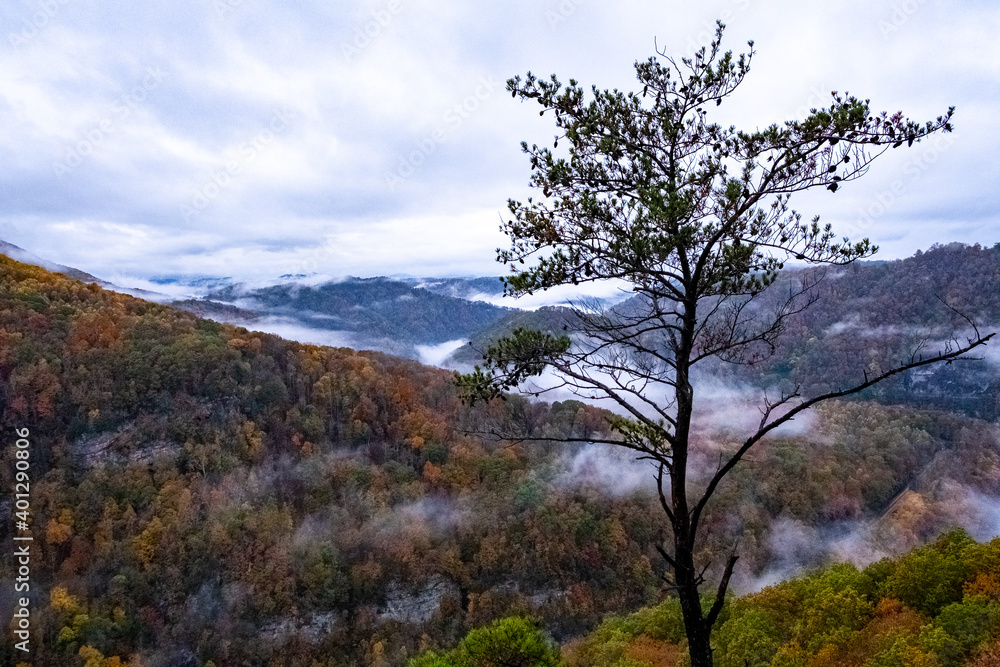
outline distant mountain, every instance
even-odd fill
[[[480,363],[483,357],[482,352],[497,340],[519,328],[539,330],[559,336],[566,332],[565,327],[569,328],[575,318],[572,309],[564,307],[545,307],[530,311],[512,311],[490,325],[473,333],[468,344],[457,349],[446,361],[445,366],[470,366]]]
[[[393,279],[380,278],[355,278],[313,286],[290,284],[248,290],[239,286],[230,286],[209,294],[207,299],[255,312],[266,318],[278,318],[286,324],[290,322],[313,330],[346,333],[359,346],[369,345],[417,358],[416,346],[431,346],[465,338],[505,317],[511,310],[486,303],[440,294]]]
[[[200,317],[225,322],[238,322],[248,324],[261,320],[261,316],[258,312],[241,308],[236,306],[206,299],[189,299],[172,302],[170,305],[181,310],[184,310]]]
[[[501,277],[482,277],[426,278],[402,278],[401,282],[439,294],[474,301],[483,301],[502,306],[507,306],[525,310],[533,310],[544,307],[567,307],[583,305],[610,308],[630,297],[631,293],[630,288],[623,283],[610,282],[600,283],[587,283],[579,285],[565,285],[516,298],[505,296],[505,286]]]
[[[761,317],[802,280],[823,274],[815,292],[819,302],[789,320],[773,356],[753,366],[702,366],[717,380],[762,388],[796,389],[809,394],[854,382],[865,373],[941,347],[950,335],[968,329],[963,314],[984,328],[1000,326],[1000,245],[989,248],[955,243],[935,246],[904,260],[858,262],[847,267],[786,270],[755,308]],[[171,305],[196,315],[272,333],[303,342],[381,351],[448,367],[475,365],[490,343],[521,326],[561,333],[572,310],[562,304],[579,297],[579,290],[551,290],[539,300],[503,298],[503,283],[498,277],[434,278],[351,278],[336,280],[321,276],[286,276],[284,284],[234,284],[227,278],[200,277],[193,280],[166,278],[155,281],[177,294],[179,284],[204,297],[174,301]],[[910,372],[870,390],[870,396],[889,403],[942,404],[990,419],[1000,412],[996,398],[1000,385],[996,364],[1000,359],[989,347],[987,361],[970,361]],[[120,292],[162,302],[171,300],[166,295],[119,287],[80,270],[50,262],[12,244],[0,241],[0,252],[21,261]],[[604,308],[631,308],[627,293],[612,286],[592,297],[592,302]]]
[[[166,288],[173,287],[180,287],[189,290],[192,294],[203,295],[209,292],[219,290],[237,283],[238,281],[230,277],[208,277],[190,276],[188,277],[156,277],[149,280],[154,284],[161,285]]]
[[[389,277],[336,279],[317,276],[285,276],[296,280],[275,285],[222,284],[208,291],[203,299],[175,302],[171,304],[204,317],[267,331],[302,342],[376,350],[423,361],[430,364],[463,365],[479,359],[474,350],[520,326],[544,326],[560,311],[570,312],[569,304],[585,301],[589,305],[612,307],[628,295],[615,286],[592,286],[554,290],[519,299],[505,298],[503,281],[498,277],[419,278]],[[472,348],[463,345],[452,355],[440,346],[455,347],[471,340]],[[198,285],[210,285],[212,281],[202,280]]]
[[[11,243],[0,241],[0,253],[20,262],[36,266],[114,291],[171,305],[201,317],[270,332],[304,342],[383,351],[400,356],[428,361],[443,356],[438,349],[422,350],[470,337],[473,332],[489,327],[514,310],[471,299],[479,295],[502,296],[503,286],[498,278],[399,279],[385,278],[350,278],[311,285],[306,283],[324,278],[317,276],[284,276],[297,282],[249,287],[230,278],[200,277],[189,279],[174,277],[157,278],[150,281],[174,293],[186,290],[203,297],[172,300],[168,295],[141,289],[122,287],[75,268],[49,261]]]
[[[1000,243],[992,248],[955,243],[937,246],[901,261],[859,262],[844,268],[814,269],[785,273],[772,288],[772,299],[788,293],[803,277],[824,276],[814,292],[819,301],[789,321],[772,357],[754,366],[721,366],[715,369],[721,376],[757,386],[776,386],[809,394],[857,383],[865,373],[890,368],[922,355],[928,358],[944,347],[953,336],[962,342],[971,332],[970,319],[985,333],[1000,330]],[[997,367],[1000,357],[992,351],[995,344],[980,349],[981,361],[969,360],[919,369],[889,379],[869,391],[869,397],[885,402],[944,406],[992,419],[1000,412],[1000,374]]]
[[[0,253],[20,262],[37,266],[55,273],[60,273],[75,279],[90,283],[96,283],[102,286],[106,286],[110,284],[90,274],[80,270],[45,260],[13,244],[0,240]]]
[[[785,270],[774,285],[743,313],[762,322],[804,282],[817,281],[811,293],[817,300],[812,306],[787,319],[772,356],[752,365],[738,365],[709,360],[699,366],[700,376],[726,385],[795,391],[807,396],[860,383],[866,373],[899,365],[918,355],[932,356],[955,335],[961,340],[971,332],[970,319],[984,332],[1000,331],[1000,244],[991,248],[953,243],[935,246],[904,260],[857,262],[846,267],[827,267]],[[887,380],[865,394],[884,403],[944,406],[990,420],[1000,414],[1000,357],[988,347],[975,359],[914,370]],[[567,308],[543,308],[533,311],[515,311],[469,336],[472,343],[457,350],[443,365],[471,366],[482,361],[482,350],[520,326],[561,334],[565,324],[572,333],[572,311]],[[642,297],[636,296],[610,307],[622,313],[640,306]]]

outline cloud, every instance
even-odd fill
[[[884,558],[895,558],[927,542],[943,531],[956,526],[962,527],[977,541],[986,542],[1000,535],[1000,498],[992,497],[949,479],[940,479],[933,484],[936,492],[921,494],[907,489],[879,516],[859,521],[820,526],[810,526],[786,517],[780,517],[773,522],[764,541],[771,555],[767,570],[758,576],[739,572],[737,587],[742,591],[752,591],[801,574],[810,568],[833,562],[849,562],[861,568]]]
[[[590,303],[595,301],[607,304],[615,304],[633,296],[630,286],[623,281],[614,279],[606,281],[576,285],[563,285],[515,298],[504,296],[502,292],[491,294],[470,294],[463,297],[476,301],[484,301],[499,306],[514,307],[526,310],[535,310],[548,306],[572,305],[576,307],[586,309]]]
[[[278,317],[267,317],[249,324],[242,325],[252,330],[275,334],[287,339],[309,344],[337,347],[360,347],[358,337],[351,332],[317,329],[305,326],[295,320]]]
[[[591,485],[617,496],[625,495],[638,491],[655,492],[655,468],[649,461],[638,461],[634,453],[623,448],[605,444],[594,443],[583,446],[570,456],[563,460],[561,464],[566,470],[554,480],[556,484],[575,488],[581,485]]]
[[[822,564],[828,556],[828,545],[818,529],[787,517],[779,517],[771,524],[770,529],[765,538],[765,544],[771,555],[767,570],[759,576],[754,577],[745,572],[737,572],[737,589],[744,591],[756,591],[800,574],[804,569]]]
[[[415,348],[419,357],[419,361],[424,364],[438,366],[444,364],[448,357],[463,345],[468,342],[464,339],[458,339],[435,345],[416,345]]]
[[[283,5],[273,0],[212,3],[183,0],[154,7],[123,7],[75,1],[53,3],[47,14],[34,2],[20,0],[0,7],[0,141],[6,157],[0,168],[0,223],[5,239],[48,259],[99,275],[224,275],[247,279],[281,275],[313,253],[336,249],[318,270],[330,274],[495,275],[494,250],[507,242],[496,230],[508,197],[527,198],[528,165],[519,142],[551,142],[553,122],[502,91],[506,78],[530,70],[622,90],[634,88],[633,62],[652,54],[654,40],[670,53],[685,54],[706,40],[719,16],[730,24],[725,45],[738,51],[749,37],[757,41],[754,69],[735,100],[719,108],[719,120],[750,128],[798,115],[826,102],[829,91],[848,89],[872,100],[873,108],[905,109],[923,120],[958,106],[953,144],[928,144],[887,155],[865,180],[832,195],[826,192],[797,197],[794,206],[882,244],[884,257],[905,256],[936,241],[996,242],[998,211],[992,194],[1000,167],[994,165],[1000,134],[992,121],[1000,59],[981,50],[1000,26],[1000,8],[973,4],[944,8],[928,3],[870,4],[858,0],[805,8],[788,0],[769,4],[724,0],[682,7],[642,0],[611,6],[588,2],[519,0],[499,6],[378,0],[335,5]],[[295,116],[287,128],[258,147],[252,160],[242,158],[281,109]],[[194,217],[181,211],[200,194],[211,200]],[[82,152],[78,165],[58,175],[54,166]],[[240,171],[214,181],[235,159]],[[935,58],[927,59],[927,44],[935,44]]]

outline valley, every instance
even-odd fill
[[[472,629],[515,614],[531,614],[561,643],[585,636],[609,613],[623,613],[664,600],[663,565],[654,547],[664,535],[651,467],[607,446],[551,443],[550,438],[602,439],[610,433],[605,410],[573,399],[547,402],[516,397],[471,408],[460,403],[450,372],[379,352],[308,345],[209,320],[0,257],[0,376],[5,430],[30,423],[36,444],[33,535],[43,556],[35,571],[34,626],[42,639],[38,664],[57,664],[86,650],[150,664],[286,664],[375,664],[377,654],[398,665],[428,648],[448,649]],[[828,563],[850,561],[862,567],[920,546],[957,524],[981,542],[1000,532],[1000,455],[994,416],[1000,392],[992,356],[953,373],[947,366],[853,400],[829,404],[795,428],[771,437],[723,488],[707,514],[703,552],[720,556],[738,539],[742,556],[734,586],[745,594]],[[785,366],[765,364],[752,373],[721,368],[702,380],[730,387],[705,403],[712,426],[701,435],[694,484],[702,483],[717,452],[734,447],[742,404],[765,387],[795,380],[800,364],[821,364],[832,384],[870,361],[837,344],[850,327],[881,332],[864,352],[874,360],[905,353],[915,338],[955,324],[952,310],[928,311],[936,290],[982,322],[999,321],[994,286],[1000,275],[999,250],[947,245],[899,263],[864,264],[832,281],[825,306],[790,332]],[[482,345],[511,326],[557,326],[567,310],[508,311],[443,294],[418,295],[421,302],[439,305],[434,317],[407,314],[413,287],[376,279],[314,291],[274,288],[261,303],[306,318],[352,312],[352,298],[371,309],[357,320],[398,333],[399,344],[467,337]],[[222,291],[233,307],[249,313],[234,291]],[[879,313],[878,328],[862,319],[865,312]],[[917,317],[926,330],[910,333]],[[891,311],[889,301],[914,309]]]

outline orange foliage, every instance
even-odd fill
[[[651,639],[645,635],[641,635],[633,640],[626,648],[625,653],[626,658],[650,667],[680,667],[684,654],[682,647],[667,642]]]
[[[981,648],[967,665],[967,667],[1000,667],[1000,638],[998,638]]]
[[[72,536],[72,512],[68,509],[63,509],[60,513],[58,519],[50,519],[46,525],[46,539],[49,544],[56,545],[61,544],[69,540]]]
[[[581,613],[586,613],[592,610],[594,606],[594,599],[591,591],[587,584],[582,583],[576,583],[570,586],[567,598],[571,608],[574,612]]]
[[[155,558],[165,531],[165,528],[159,517],[154,517],[140,534],[133,541],[132,545],[135,556],[140,563],[145,567],[149,567]]]
[[[75,614],[81,609],[78,597],[69,594],[66,588],[61,586],[54,586],[50,594],[50,605],[59,612],[64,612],[70,614]]]
[[[840,644],[831,644],[822,648],[809,664],[809,667],[862,667],[875,655],[889,647],[901,636],[917,637],[926,620],[919,614],[898,600],[891,598],[884,598],[877,605],[874,619],[860,631],[854,634],[848,642]]]
[[[880,600],[877,605],[875,611],[876,618],[882,618],[894,616],[899,614],[905,609],[905,605],[897,599],[888,597]]]
[[[428,461],[424,465],[422,471],[423,480],[432,487],[439,487],[443,482],[442,468]]]
[[[85,660],[84,667],[125,667],[125,665],[119,657],[115,656],[107,658],[99,651],[92,647],[86,645],[80,648],[78,655]]]
[[[994,573],[980,572],[973,581],[966,583],[964,587],[964,594],[967,596],[981,596],[996,600],[1000,600],[1000,575]]]
[[[72,547],[69,555],[62,564],[60,568],[60,576],[64,576],[74,574],[86,570],[87,566],[92,562],[93,553],[93,549],[88,541],[79,537],[75,537],[72,542]]]
[[[107,313],[100,312],[96,313],[83,313],[73,322],[66,340],[67,350],[70,354],[79,354],[90,349],[115,349],[120,346],[121,336],[119,328],[114,319]]]

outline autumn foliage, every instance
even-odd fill
[[[32,429],[31,488],[33,521],[32,620],[35,666],[262,665],[404,664],[425,649],[447,654],[472,630],[518,614],[549,643],[615,628],[600,619],[664,600],[654,545],[662,538],[657,502],[644,472],[629,486],[624,474],[580,465],[580,448],[531,442],[534,437],[589,437],[607,428],[605,412],[570,400],[549,404],[516,399],[474,408],[462,407],[448,372],[377,353],[304,345],[202,319],[0,257],[0,398],[4,433],[18,426]],[[778,524],[811,528],[878,515],[926,469],[988,494],[1000,478],[1000,462],[992,425],[945,413],[854,403],[832,405],[819,415],[812,435],[777,437],[724,489],[708,523],[705,552],[722,554],[735,535],[742,540],[747,575],[758,576],[782,553],[768,538]],[[951,567],[946,557],[923,552],[895,570],[892,596],[905,610],[838,588],[798,635],[771,625],[784,603],[806,605],[794,586],[774,589],[769,607],[740,621],[753,651],[821,655],[833,611],[848,603],[875,622],[922,628],[956,602],[926,641],[982,665],[996,648],[974,634],[947,640],[965,620],[989,616],[1000,586],[1000,565],[984,546],[976,563],[924,588],[921,572]],[[669,665],[681,640],[668,600],[628,617],[641,626],[604,653],[637,664]],[[933,537],[947,523],[938,501],[915,486],[914,499],[895,502],[886,531],[904,549]],[[528,434],[529,440],[516,444],[474,434],[501,428]],[[932,645],[909,640],[883,649],[905,657]],[[17,664],[9,636],[0,646],[0,664]],[[13,581],[13,558],[0,559],[0,579]],[[851,628],[877,645],[881,629]],[[12,490],[12,466],[1,467],[0,480]],[[0,542],[11,544],[9,522],[0,526]],[[0,614],[10,619],[10,599],[1,599]],[[597,457],[598,465],[628,464]]]

